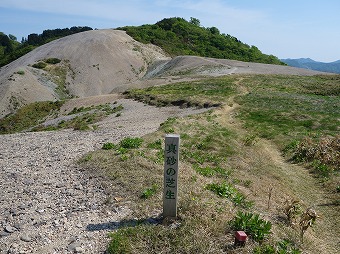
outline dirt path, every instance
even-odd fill
[[[310,207],[314,209],[320,217],[317,221],[316,225],[305,234],[306,239],[304,248],[308,250],[310,246],[319,253],[340,253],[340,243],[339,239],[340,233],[340,213],[336,206],[332,205],[331,194],[322,188],[319,180],[314,177],[304,167],[288,162],[284,159],[276,146],[271,142],[265,139],[257,138],[252,150],[250,150],[252,154],[248,154],[243,158],[249,158],[253,161],[244,161],[249,164],[248,169],[252,170],[256,168],[257,172],[247,172],[248,179],[253,173],[253,190],[256,194],[253,198],[261,208],[261,211],[266,210],[268,197],[268,192],[269,186],[273,186],[273,195],[270,209],[265,215],[272,218],[283,214],[282,210],[284,206],[284,202],[286,198],[293,198],[300,201],[304,207]],[[220,109],[215,111],[218,121],[222,124],[231,128],[240,135],[246,137],[249,133],[244,128],[243,130],[241,121],[235,117],[240,105],[234,102],[234,97],[231,97],[227,105]],[[236,82],[240,94],[244,95],[248,93],[247,87],[242,86],[243,77],[240,77]],[[313,253],[308,251],[305,253]]]
[[[120,220],[124,218],[130,212],[128,207],[123,204],[117,204],[114,208],[105,206],[106,196],[98,180],[82,173],[75,163],[81,156],[90,151],[101,148],[102,144],[108,142],[117,142],[126,136],[142,136],[148,133],[156,131],[160,124],[169,117],[180,116],[201,112],[197,110],[189,109],[181,110],[175,107],[163,108],[156,108],[133,101],[119,98],[118,103],[123,105],[124,109],[120,117],[111,116],[98,124],[99,128],[95,131],[83,132],[69,130],[46,132],[13,134],[13,135],[0,135],[0,184],[1,188],[0,203],[0,253],[101,253],[105,250],[108,240],[106,236],[108,231],[114,229]]]

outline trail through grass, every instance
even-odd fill
[[[92,172],[105,176],[113,196],[120,195],[125,201],[130,202],[134,212],[131,217],[136,218],[134,226],[124,227],[113,233],[109,249],[110,253],[124,253],[124,249],[129,253],[166,253],[170,252],[183,253],[249,253],[266,249],[288,248],[299,249],[312,253],[336,253],[339,249],[336,237],[339,233],[339,213],[336,201],[339,195],[334,189],[324,188],[331,179],[337,179],[336,172],[323,183],[301,166],[290,163],[283,158],[281,152],[294,140],[298,141],[306,136],[336,135],[338,129],[334,124],[339,118],[339,96],[332,93],[337,93],[337,77],[307,77],[267,76],[232,76],[205,81],[170,85],[142,90],[134,90],[133,97],[142,100],[152,94],[152,100],[155,104],[166,101],[168,105],[181,99],[181,87],[198,93],[186,94],[186,103],[192,103],[196,101],[211,101],[218,102],[223,106],[200,115],[180,119],[172,118],[162,124],[157,132],[143,137],[144,143],[137,149],[123,149],[118,146],[111,150],[95,151],[82,160],[83,166]],[[162,226],[160,221],[162,198],[162,189],[163,167],[163,138],[165,133],[178,133],[181,137],[181,157],[179,191],[179,219]],[[233,249],[233,230],[228,223],[234,219],[237,211],[247,211],[253,214],[260,214],[262,219],[271,223],[271,233],[269,238],[259,243],[252,238],[244,249]],[[308,230],[303,245],[300,238],[298,226],[292,227],[284,215],[285,199],[299,199],[304,210],[312,206],[320,216],[314,227]],[[318,129],[300,119],[301,115],[309,119],[321,121]],[[204,91],[211,88],[217,90],[222,87],[230,91],[223,95],[219,91],[211,92],[211,98]],[[316,84],[322,86],[329,85],[327,95],[319,93]],[[141,198],[149,189],[153,193],[146,198]],[[322,107],[312,106],[322,100]],[[240,205],[244,201],[253,205]],[[327,233],[333,231],[332,237]]]

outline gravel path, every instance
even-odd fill
[[[122,99],[117,102],[123,105],[124,109],[120,117],[111,116],[99,123],[99,127],[96,131],[82,132],[70,130],[30,133],[24,133],[0,136],[0,185],[1,189],[0,202],[0,253],[104,253],[108,241],[107,232],[115,228],[121,219],[130,213],[128,204],[118,204],[114,207],[105,206],[106,195],[100,184],[99,180],[83,173],[74,162],[87,152],[100,148],[104,142],[116,142],[127,136],[141,136],[154,131],[169,117],[186,115],[201,112],[200,110],[171,108],[155,108],[130,100]]]

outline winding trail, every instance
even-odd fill
[[[170,117],[182,116],[202,112],[202,110],[180,109],[176,107],[159,108],[148,106],[131,100],[121,99],[116,102],[123,105],[124,109],[120,117],[111,116],[98,123],[99,128],[95,131],[84,132],[68,130],[45,132],[31,132],[0,136],[0,184],[1,188],[0,203],[0,253],[104,253],[108,242],[107,232],[115,228],[120,220],[124,218],[130,211],[126,204],[117,203],[113,208],[104,204],[107,197],[98,180],[83,173],[77,166],[76,161],[83,155],[90,151],[101,148],[104,142],[117,142],[126,136],[141,136],[157,130],[160,124]]]
[[[250,166],[250,170],[256,170],[252,173],[248,172],[247,178],[253,174],[253,182],[257,182],[253,190],[256,194],[253,198],[257,205],[261,206],[261,211],[265,211],[267,206],[268,194],[269,187],[273,186],[272,206],[267,213],[266,216],[273,218],[273,214],[282,214],[284,203],[287,198],[292,198],[295,200],[299,200],[304,207],[310,207],[316,211],[319,216],[316,222],[316,225],[306,231],[305,236],[308,239],[303,247],[308,250],[304,253],[313,253],[308,251],[309,245],[320,253],[340,253],[340,211],[334,203],[334,198],[337,194],[331,193],[323,188],[319,180],[309,173],[307,169],[299,165],[293,164],[285,160],[278,148],[273,142],[262,138],[257,138],[252,151],[253,155],[246,155],[245,158],[254,158]],[[236,117],[237,111],[241,106],[234,101],[235,96],[229,98],[227,105],[219,109],[214,112],[219,122],[225,126],[232,129],[240,135],[244,137],[248,134],[246,129],[242,128],[242,122]],[[243,77],[239,77],[235,83],[239,92],[237,96],[249,93],[248,89],[242,85]]]

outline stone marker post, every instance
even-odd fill
[[[167,134],[165,137],[165,151],[164,174],[164,181],[163,204],[163,218],[177,218],[177,202],[178,180],[179,158],[179,154],[180,136],[175,134]]]

